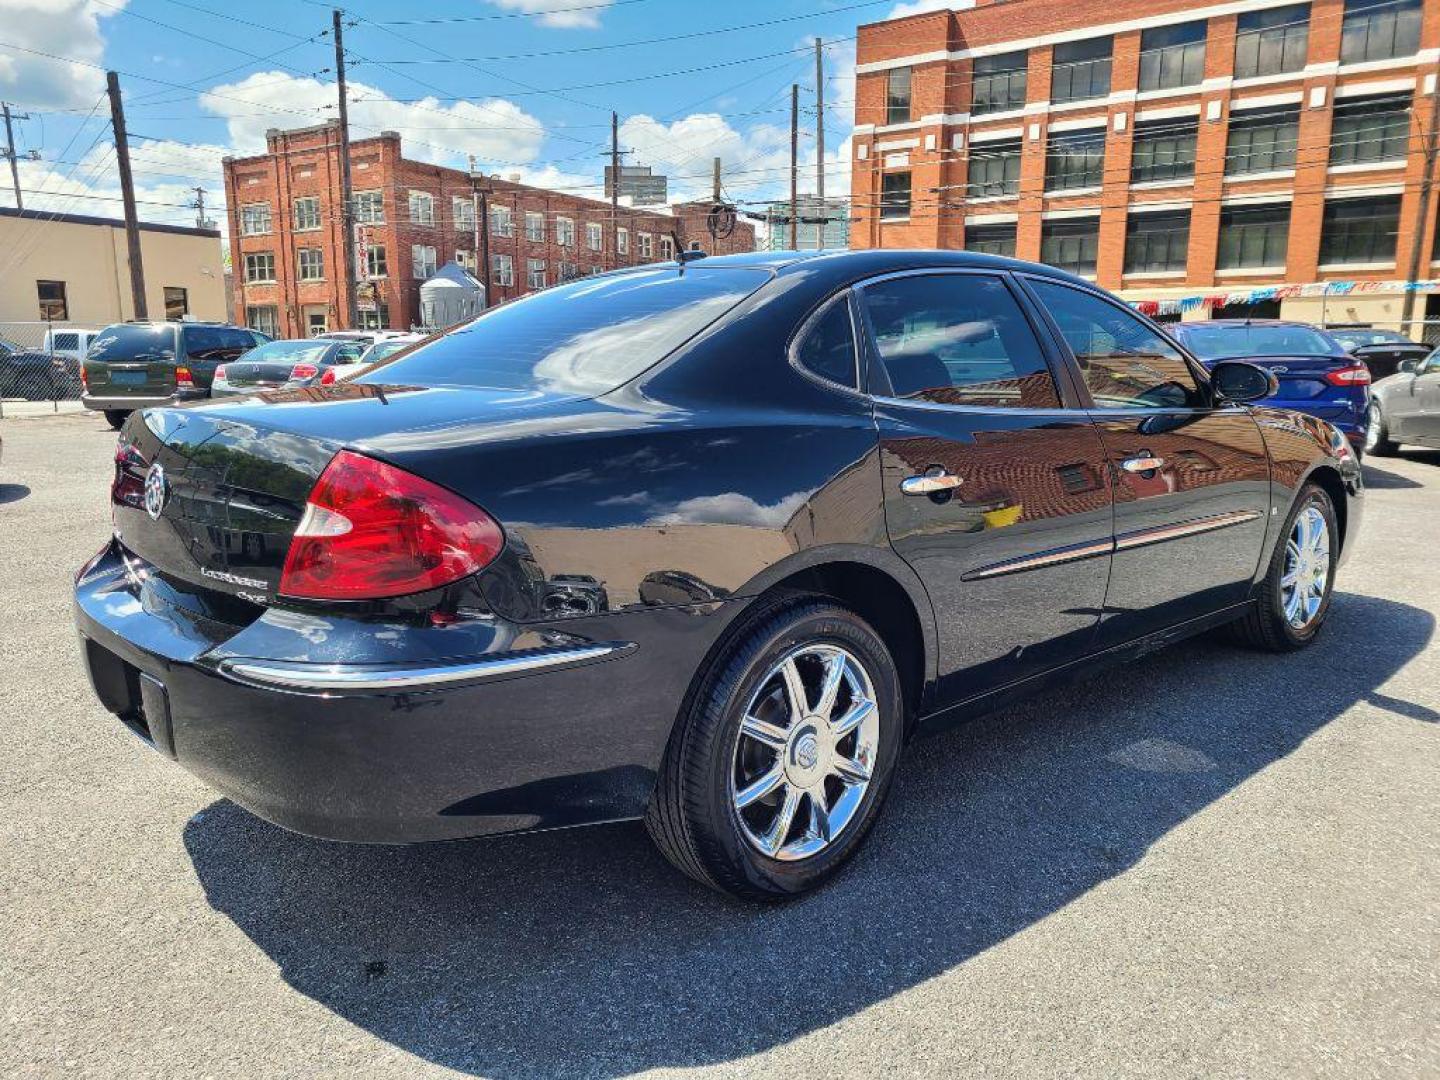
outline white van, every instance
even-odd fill
[[[79,360],[83,360],[93,339],[100,335],[101,329],[52,328],[46,329],[42,351],[49,354],[69,357]]]

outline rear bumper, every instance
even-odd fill
[[[314,639],[320,622],[272,609],[249,627],[219,627],[162,582],[137,574],[114,543],[77,577],[74,612],[87,671],[100,702],[136,734],[248,810],[285,828],[328,839],[401,844],[638,817],[646,804],[684,685],[723,619],[668,608],[642,617],[610,616],[568,621],[565,636],[485,622],[488,648],[461,630],[455,656],[435,655],[434,631],[352,625],[325,618],[332,641]],[[380,663],[352,663],[364,633],[384,638],[385,655],[410,658]],[[576,633],[578,623],[623,635],[604,639]],[[260,656],[256,643],[287,643]],[[333,646],[347,661],[321,658]]]
[[[152,396],[124,395],[100,396],[82,393],[80,400],[83,406],[87,409],[98,411],[134,410],[151,407],[168,406],[207,398],[210,393],[206,390],[197,388],[189,391],[177,391],[171,395],[162,397]]]

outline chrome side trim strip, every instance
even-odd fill
[[[1255,520],[1263,516],[1262,511],[1251,510],[1226,513],[1165,526],[1141,530],[1119,536],[1116,541],[1116,550],[1127,550],[1170,540],[1217,530]]]
[[[980,580],[1110,554],[1114,548],[1113,540],[1107,539],[1043,552],[980,568],[963,575],[962,580]]]
[[[372,665],[323,665],[298,662],[234,659],[223,662],[220,671],[230,677],[294,692],[320,693],[363,690],[395,691],[440,689],[454,684],[525,674],[582,663],[632,651],[637,646],[627,642],[606,642],[573,647],[517,652],[466,663],[383,667]]]

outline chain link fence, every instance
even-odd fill
[[[60,402],[79,400],[82,388],[80,373],[82,360],[91,340],[102,327],[96,324],[69,322],[0,322],[0,417],[4,417],[5,403],[26,402],[50,402],[57,412]]]

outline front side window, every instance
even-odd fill
[[[1099,236],[1099,217],[1075,219],[1047,220],[1042,222],[1041,261],[1082,276],[1094,276],[1097,271]]]
[[[411,191],[409,195],[409,207],[410,221],[415,224],[434,225],[434,201],[433,196],[425,192]]]
[[[354,219],[357,223],[376,224],[384,224],[383,192],[377,190],[353,192],[352,200],[354,207]]]
[[[1128,274],[1167,273],[1186,270],[1190,224],[1190,211],[1131,213],[1127,222],[1124,272]]]
[[[1419,49],[1422,15],[1422,0],[1346,0],[1342,25],[1341,60],[1343,64],[1373,61],[1414,55]]]
[[[556,243],[561,246],[572,248],[575,244],[575,224],[572,219],[560,217],[556,219]]]
[[[63,321],[68,319],[68,307],[66,283],[62,281],[46,280],[38,280],[37,285],[37,293],[39,305],[40,318],[46,321]]]
[[[1338,199],[1326,203],[1322,225],[1320,262],[1324,265],[1340,265],[1350,263],[1394,263],[1399,225],[1400,195],[1367,198]]]
[[[1051,101],[1058,103],[1102,97],[1110,93],[1111,77],[1112,37],[1106,36],[1082,41],[1057,44],[1053,47]]]
[[[1332,124],[1330,165],[1339,165],[1404,160],[1408,151],[1411,114],[1411,99],[1408,93],[1372,97],[1342,98],[1335,104]]]
[[[880,220],[908,220],[911,210],[911,172],[886,173],[882,177],[882,183],[880,203]]]
[[[1000,256],[1014,257],[1016,250],[1016,236],[1017,226],[1013,223],[1006,224],[968,225],[965,230],[965,250]]]
[[[1078,364],[1097,408],[1185,408],[1204,404],[1198,382],[1182,354],[1134,314],[1094,294],[1054,282],[1032,279],[1030,283],[1051,315]]]
[[[1156,27],[1142,31],[1138,90],[1147,91],[1198,85],[1204,78],[1206,23],[1204,19],[1175,25]]]
[[[1079,131],[1050,134],[1047,150],[1046,191],[1058,191],[1101,186],[1103,178],[1106,136],[1105,127]]]
[[[592,251],[598,252],[603,249],[603,231],[602,226],[598,223],[591,222],[586,224],[587,248]]]
[[[264,252],[262,253],[248,253],[244,255],[245,280],[250,283],[269,283],[275,281],[274,253]]]
[[[366,250],[366,265],[368,278],[383,278],[388,276],[388,266],[386,250],[383,246],[371,245]]]
[[[1299,112],[1298,106],[1249,111],[1232,115],[1229,127],[1225,171],[1230,176],[1290,169],[1294,167],[1298,142]]]
[[[1289,203],[1267,205],[1226,207],[1221,210],[1217,264],[1219,269],[1263,268],[1282,268],[1286,265],[1290,216]]]
[[[843,295],[834,301],[810,324],[795,351],[795,360],[808,370],[828,381],[852,388],[857,387],[857,371],[856,352],[848,299]]]
[[[303,248],[298,250],[298,275],[300,280],[309,281],[320,280],[324,278],[323,255],[323,250],[319,248]]]
[[[887,77],[886,106],[886,124],[908,123],[911,119],[911,68],[897,68],[889,71]]]
[[[426,245],[412,245],[413,277],[422,281],[434,276],[437,268],[437,253],[435,247]]]
[[[1028,70],[1028,55],[1024,50],[1000,55],[977,57],[973,64],[971,114],[978,115],[1023,108],[1026,102]]]
[[[946,404],[988,407],[1058,408],[1059,396],[1038,342],[1014,295],[1000,278],[982,275],[941,274],[897,278],[864,288],[862,295],[877,353],[888,376],[894,395]]]
[[[1199,120],[1182,118],[1139,122],[1135,127],[1131,174],[1132,183],[1160,182],[1188,179],[1194,175]]]
[[[241,211],[241,234],[248,236],[269,234],[272,226],[270,207],[268,203],[242,204]]]
[[[545,238],[545,215],[540,212],[531,212],[527,211],[525,215],[525,221],[526,239],[533,242],[543,242]]]
[[[1235,79],[1298,71],[1304,68],[1307,60],[1310,4],[1303,3],[1243,13],[1238,16],[1235,55]]]
[[[496,286],[508,288],[514,285],[514,273],[513,256],[506,254],[492,255],[492,273],[493,281]]]
[[[969,160],[968,189],[971,198],[1008,197],[1018,194],[1022,167],[1022,145],[1020,139],[1005,139],[972,144]]]
[[[296,231],[307,231],[318,230],[321,226],[319,200],[315,195],[294,199],[294,227]]]
[[[546,272],[546,263],[544,259],[527,259],[527,284],[530,289],[544,289],[547,283]]]

